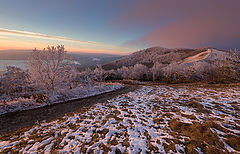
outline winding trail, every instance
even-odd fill
[[[126,93],[134,90],[138,88],[137,86],[129,86],[129,85],[124,87],[117,90],[98,95],[80,99],[65,102],[51,105],[40,108],[23,111],[21,111],[0,115],[0,135],[6,134],[16,130],[20,128],[30,127],[31,126],[42,121],[49,121],[65,115],[65,114],[73,112],[78,110],[86,106],[90,106],[95,104],[104,102],[109,99],[118,95]]]

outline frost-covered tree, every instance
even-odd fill
[[[65,86],[68,81],[69,83],[69,79],[71,75],[71,68],[69,64],[69,58],[67,58],[66,52],[63,45],[60,45],[56,47],[52,46],[52,47],[48,46],[46,49],[40,50],[34,49],[30,56],[28,61],[27,64],[29,71],[30,79],[31,81],[35,86],[51,92],[55,91],[57,87],[60,88],[63,86]]]
[[[121,68],[122,72],[122,78],[125,79],[129,79],[131,72],[131,71],[128,67],[124,66]]]
[[[102,67],[101,65],[97,65],[97,66],[94,70],[94,79],[98,81],[103,81],[104,79],[104,72],[105,72]]]
[[[136,64],[132,69],[132,71],[130,75],[131,79],[138,80],[145,80],[147,79],[147,75],[148,69],[145,65],[140,64]]]
[[[174,68],[178,65],[175,63],[171,63],[173,64],[169,64],[168,66],[163,69],[163,74],[166,79],[169,80],[171,79],[174,72],[175,72],[176,68]]]
[[[160,80],[161,76],[163,76],[163,74],[162,70],[164,66],[162,63],[157,62],[155,63],[154,64],[152,68],[151,69],[153,82],[154,81]]]
[[[222,54],[219,61],[215,61],[212,65],[209,75],[211,81],[212,80],[214,82],[219,82],[217,83],[226,82],[232,82],[239,81],[240,79],[238,58],[233,54],[231,53],[223,55]]]

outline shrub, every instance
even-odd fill
[[[28,74],[21,69],[16,67],[8,66],[6,70],[3,74],[1,78],[0,79],[0,94],[4,95],[10,95],[14,96],[16,95],[20,95],[26,91],[29,91],[30,89],[28,82]]]

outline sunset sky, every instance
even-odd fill
[[[144,48],[154,46],[158,46],[170,48],[196,48],[206,46],[228,49],[240,48],[240,0],[142,0],[102,0],[38,0],[5,0],[0,2],[0,50],[29,50],[35,48],[41,49],[49,45],[54,45],[63,44],[68,51],[79,52],[126,54]]]

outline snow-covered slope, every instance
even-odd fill
[[[150,48],[138,51],[130,55],[124,57],[120,59],[114,61],[105,65],[103,65],[103,68],[108,70],[109,69],[113,69],[120,68],[123,66],[132,66],[136,64],[143,64],[149,67],[152,67],[154,63],[158,62],[159,63],[165,64],[169,64],[177,62],[181,62],[184,59],[189,57],[194,56],[201,53],[206,51],[207,49],[208,48],[190,49],[170,49],[158,47],[153,47],[151,48]]]
[[[200,52],[200,53],[193,56],[188,57],[183,60],[183,63],[190,63],[205,59],[211,54],[212,50],[210,49],[205,50],[207,51]]]
[[[212,48],[208,48],[188,49],[170,49],[158,47],[154,47],[150,48],[138,51],[132,54],[119,59],[105,65],[103,65],[103,68],[107,70],[120,68],[124,66],[133,66],[136,64],[143,64],[150,68],[157,62],[166,66],[167,66],[171,64],[178,64],[193,63],[202,60],[213,61],[220,60],[229,55],[229,52],[216,49]]]

